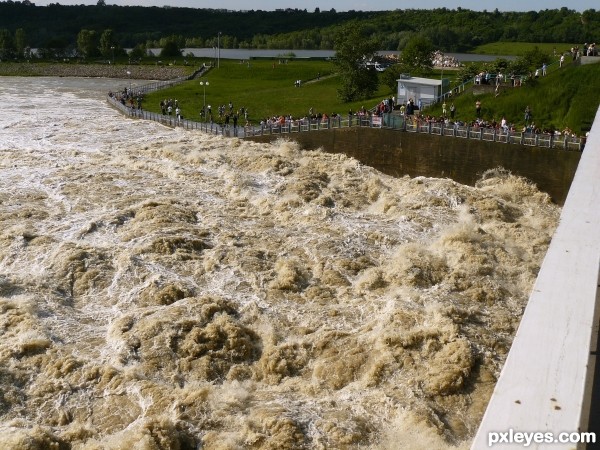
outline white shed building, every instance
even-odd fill
[[[443,86],[445,87],[449,84],[447,79],[433,79],[413,77],[406,75],[401,75],[401,78],[397,80],[398,84],[397,104],[406,104],[412,98],[416,106],[426,106],[435,102],[439,99],[443,92]]]

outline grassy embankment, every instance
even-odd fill
[[[574,65],[570,62],[560,69],[557,63],[550,66],[546,77],[530,80],[520,87],[514,88],[508,86],[500,90],[500,94],[496,96],[493,89],[488,93],[475,96],[468,91],[447,101],[448,109],[453,101],[456,107],[456,119],[470,122],[476,118],[475,101],[480,100],[482,104],[482,117],[486,120],[495,120],[499,122],[503,117],[519,129],[525,125],[524,112],[527,105],[532,111],[532,121],[541,129],[563,129],[568,127],[577,134],[585,134],[593,121],[600,104],[600,63],[587,65]],[[443,112],[439,103],[425,112],[438,117]]]
[[[200,120],[200,113],[204,100],[204,92],[206,92],[206,104],[211,105],[213,116],[217,116],[218,105],[227,105],[232,102],[236,111],[241,107],[247,108],[251,122],[256,123],[263,118],[282,115],[291,115],[297,118],[306,116],[312,107],[315,114],[319,112],[329,114],[335,113],[346,115],[351,108],[354,112],[363,105],[369,109],[385,98],[394,95],[383,83],[373,98],[351,103],[341,103],[337,96],[337,90],[340,83],[339,78],[334,72],[336,67],[329,61],[290,60],[280,65],[278,60],[251,60],[249,68],[247,62],[241,63],[237,60],[221,60],[219,68],[213,68],[204,77],[184,83],[175,87],[149,94],[145,99],[144,108],[156,112],[160,112],[159,104],[161,100],[166,98],[177,99],[184,117],[194,120]],[[302,80],[302,87],[294,87],[295,80]],[[201,86],[199,81],[208,82],[208,86]]]

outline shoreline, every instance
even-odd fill
[[[38,63],[16,62],[0,62],[0,76],[14,76],[35,77],[39,76],[58,77],[79,77],[102,78],[128,78],[142,80],[169,80],[188,75],[190,74],[189,67],[137,65],[80,64],[62,63]]]

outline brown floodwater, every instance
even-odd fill
[[[344,156],[301,150],[293,143],[258,144],[163,127],[158,124],[126,119],[106,105],[102,94],[123,80],[5,79],[0,94],[1,103],[11,105],[0,120],[0,447],[14,449],[382,449],[468,449],[504,362],[539,267],[557,223],[560,209],[528,182],[496,169],[471,188],[446,179],[391,178]]]

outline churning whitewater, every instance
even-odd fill
[[[345,156],[300,150],[295,143],[259,144],[177,129],[123,117],[104,102],[105,93],[122,87],[123,80],[48,78],[4,78],[0,90],[4,113],[0,118],[0,443],[2,449],[144,450],[201,449],[445,449],[468,448],[505,359],[539,267],[557,223],[560,209],[528,182],[499,170],[489,171],[474,188],[443,179],[388,177]]]

